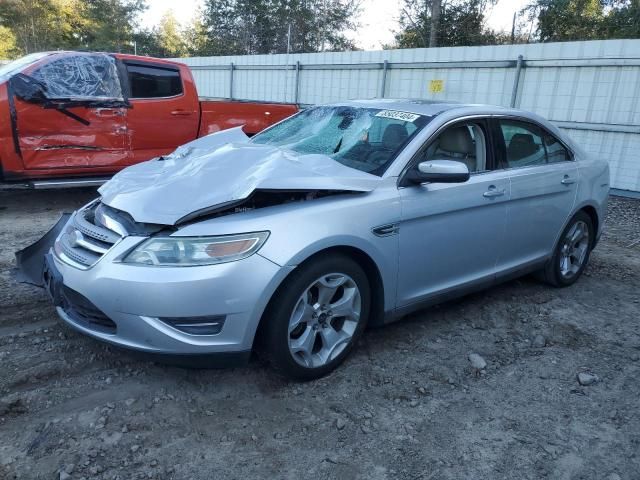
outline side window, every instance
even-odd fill
[[[462,162],[466,164],[470,172],[479,172],[487,170],[487,145],[483,128],[478,124],[471,122],[469,123],[462,123],[449,127],[441,133],[438,136],[428,147],[423,161],[436,160],[450,160]]]
[[[548,163],[562,162],[571,160],[571,156],[567,150],[556,138],[549,134],[544,136],[544,143],[546,148]]]
[[[75,54],[62,57],[45,64],[33,72],[31,76],[45,85],[47,98],[54,99],[116,99],[121,100],[123,97],[115,60],[111,56],[104,54]]]
[[[524,122],[505,120],[499,121],[505,144],[506,152],[506,160],[509,168],[513,168],[540,165],[570,160],[569,154],[565,147],[555,138],[535,125]]]
[[[126,65],[130,88],[130,98],[135,99],[160,98],[177,96],[183,93],[183,88],[180,74],[178,70],[147,65],[131,64]]]

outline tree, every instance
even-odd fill
[[[613,0],[606,6],[610,8],[603,22],[602,31],[604,38],[640,38],[640,0],[622,1],[617,1]]]
[[[132,40],[138,15],[146,8],[144,0],[1,0],[0,5],[0,25],[10,30],[16,45],[14,54],[48,50],[69,49],[86,49],[110,51],[133,51]]]
[[[83,2],[79,0],[4,0],[0,5],[0,23],[11,30],[18,48],[24,53],[29,53],[37,51],[57,49],[72,49],[82,47],[82,37],[88,26],[88,22],[83,15],[85,11]]]
[[[255,54],[284,53],[289,45],[291,52],[309,52],[350,49],[355,46],[344,36],[344,32],[355,28],[355,19],[359,11],[359,2],[355,0],[205,0],[204,23],[207,36],[207,53],[215,55],[232,54]]]
[[[16,39],[14,35],[10,29],[4,26],[0,26],[0,59],[10,59],[15,57],[19,55],[19,50],[16,43]]]
[[[537,39],[544,42],[549,41],[564,41],[621,38],[640,38],[640,0],[535,0],[524,9],[532,20],[538,18]]]
[[[194,14],[189,24],[183,29],[183,38],[189,55],[194,56],[200,56],[207,55],[207,31],[202,10],[199,7]]]
[[[85,38],[86,49],[119,52],[133,52],[133,46],[134,36],[138,26],[138,17],[147,9],[146,0],[82,0],[86,5],[87,17],[90,23],[90,28]]]
[[[567,41],[595,39],[599,37],[599,31],[603,16],[603,6],[599,0],[538,0],[533,4],[529,6],[530,11],[537,15],[539,40],[544,41]]]
[[[438,34],[440,27],[440,19],[442,7],[442,3],[441,0],[432,0],[431,8],[430,31],[429,47],[432,48],[437,47],[438,38]]]
[[[181,31],[180,25],[171,11],[167,11],[162,17],[158,26],[154,29],[153,33],[157,39],[157,43],[160,48],[160,56],[167,57],[179,57],[187,55],[187,47]]]
[[[424,48],[432,45],[432,39],[436,37],[438,46],[450,46],[483,45],[490,44],[495,38],[495,33],[486,30],[484,13],[487,7],[495,3],[495,0],[451,0],[438,2],[431,0],[423,0],[419,2],[412,0],[404,0],[404,6],[402,10],[400,19],[401,31],[396,34],[396,48]],[[437,12],[437,3],[441,3],[439,19],[432,15]]]

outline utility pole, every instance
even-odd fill
[[[287,33],[287,47],[285,61],[285,77],[283,97],[284,101],[286,101],[287,97],[288,84],[289,76],[289,56],[291,48],[291,23],[289,23]]]
[[[511,44],[514,44],[515,42],[515,32],[516,26],[517,12],[518,11],[514,12],[513,19],[511,35]]]
[[[440,24],[440,20],[442,3],[441,0],[432,0],[431,7],[431,19],[429,44],[429,48],[434,48],[438,46],[438,35]]]

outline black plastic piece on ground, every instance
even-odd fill
[[[16,277],[19,282],[25,283],[29,283],[36,286],[43,287],[43,277],[45,261],[45,256],[53,245],[55,240],[66,224],[72,214],[65,213],[60,218],[56,224],[39,240],[26,248],[15,253],[16,261]]]

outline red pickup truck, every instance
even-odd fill
[[[249,136],[297,112],[296,105],[287,104],[232,101],[199,98],[191,72],[185,64],[160,59],[118,54],[75,52],[50,52],[33,54],[0,67],[0,181],[43,185],[88,184],[99,181],[94,177],[106,177],[129,165],[169,153],[179,146],[202,136],[241,125]]]

